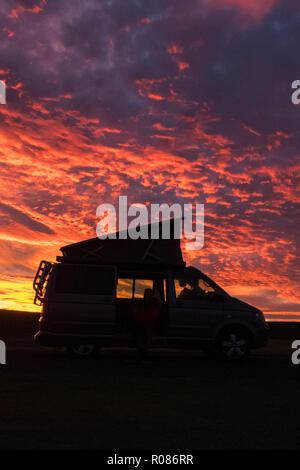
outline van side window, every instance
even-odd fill
[[[164,278],[163,283],[163,300],[166,301],[167,299],[167,282],[166,278]]]
[[[117,285],[117,298],[130,299],[132,298],[133,292],[133,279],[120,279],[119,277]]]
[[[56,270],[56,285],[55,287],[56,293],[63,294],[101,295],[114,295],[115,285],[115,271],[113,267],[95,266],[73,265],[65,265],[57,265]]]
[[[143,279],[135,279],[135,285],[134,294],[134,298],[144,298],[144,290],[148,288],[152,290],[153,288],[153,280]]]
[[[199,275],[187,273],[181,273],[174,276],[174,284],[176,296],[177,299],[201,299],[208,298],[210,293],[214,293],[215,291],[213,287],[209,284]]]
[[[117,285],[117,298],[123,299],[140,298],[144,298],[144,290],[148,288],[153,289],[153,280],[145,279],[131,279],[119,278]]]

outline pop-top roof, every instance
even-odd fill
[[[131,265],[172,266],[184,266],[180,244],[180,239],[174,239],[174,227],[173,220],[171,220],[170,229],[170,239],[162,239],[161,222],[155,226],[159,226],[159,239],[140,239],[134,240],[128,236],[124,239],[120,238],[120,233],[124,234],[126,231],[115,233],[116,238],[112,239],[108,238],[104,240],[97,238],[89,239],[81,242],[68,245],[61,248],[63,256],[57,257],[57,261],[66,262],[93,263],[120,265]],[[149,235],[151,226],[147,225]]]

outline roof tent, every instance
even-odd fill
[[[170,239],[166,239],[162,238],[162,222],[142,227],[140,230],[144,229],[148,230],[148,239],[143,239],[139,238],[135,240],[128,235],[130,230],[114,233],[115,239],[107,238],[103,240],[98,238],[94,238],[64,246],[60,249],[63,255],[57,257],[57,261],[65,263],[83,263],[96,264],[136,266],[149,266],[161,268],[166,267],[181,267],[185,266],[182,256],[180,244],[180,239],[175,238],[175,226],[178,230],[177,222],[182,221],[179,219],[170,219]],[[155,226],[158,235],[157,239],[150,239],[151,229]]]

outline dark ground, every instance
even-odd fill
[[[271,324],[271,340],[268,348],[255,351],[244,364],[223,363],[207,358],[199,352],[154,351],[150,362],[143,365],[136,364],[133,351],[105,351],[94,358],[87,360],[74,359],[66,355],[63,350],[43,348],[33,344],[32,333],[36,328],[36,315],[23,313],[8,314],[3,311],[0,315],[0,338],[7,344],[7,364],[0,367],[0,449],[227,449],[300,449],[300,443],[300,366],[292,366],[290,344],[295,339],[300,339],[300,324]]]

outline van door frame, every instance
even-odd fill
[[[216,310],[211,302],[205,301],[200,304],[198,300],[176,299],[175,286],[175,274],[184,273],[190,268],[174,269],[168,272],[169,300],[168,309],[168,342],[169,346],[184,347],[188,345],[195,347],[212,342],[212,332],[214,323],[216,319]],[[204,280],[208,278],[203,273],[199,272],[199,277],[202,276]],[[179,323],[173,322],[173,318],[179,317]],[[221,304],[218,304],[219,309],[222,310]],[[188,322],[183,321],[186,317]]]

